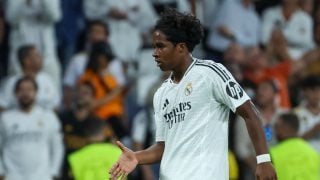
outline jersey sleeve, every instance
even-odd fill
[[[153,104],[154,108],[154,116],[156,128],[155,141],[158,142],[165,141],[165,125],[163,119],[160,114],[160,108],[161,110],[160,101],[159,92],[157,91],[154,96]]]
[[[211,66],[211,74],[213,74],[209,76],[210,80],[210,86],[212,89],[213,95],[215,100],[216,99],[219,103],[223,104],[229,108],[234,112],[236,111],[237,107],[238,107],[248,100],[250,100],[250,98],[228,70],[222,65],[217,63],[213,63]]]

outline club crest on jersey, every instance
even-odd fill
[[[190,81],[186,86],[185,91],[185,95],[188,96],[192,93],[193,87],[192,89],[192,84]]]
[[[229,82],[226,87],[226,91],[229,96],[235,99],[239,99],[242,98],[243,94],[244,94],[242,88],[238,85],[239,84],[232,81],[229,81]]]

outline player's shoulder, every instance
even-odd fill
[[[165,79],[158,88],[155,93],[155,97],[156,96],[166,89],[166,87],[168,87],[170,83],[170,78],[166,79]]]
[[[207,77],[216,78],[214,77],[220,78],[225,82],[231,79],[231,76],[227,69],[220,63],[218,63],[212,60],[200,60],[198,59],[195,63],[195,68],[198,73],[201,73],[205,75],[205,77]]]

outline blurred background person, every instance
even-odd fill
[[[278,6],[272,7],[263,12],[262,21],[262,35],[261,33],[262,42],[265,46],[273,36],[282,36],[285,38],[287,47],[289,48],[289,54],[292,60],[298,60],[306,52],[314,48],[313,31],[313,22],[311,16],[299,8],[298,3],[299,0],[282,0],[282,4]]]
[[[114,76],[110,72],[106,70],[108,66],[113,58],[113,55],[111,49],[105,49],[103,45],[102,48],[93,49],[90,53],[89,57],[89,61],[87,65],[86,69],[83,75],[79,79],[78,83],[81,84],[85,82],[91,82],[94,88],[95,92],[94,96],[94,100],[91,104],[91,108],[94,110],[94,114],[101,119],[110,123],[115,132],[116,136],[120,138],[126,137],[128,134],[127,130],[128,124],[124,122],[124,110],[122,89],[118,84]]]
[[[105,135],[105,129],[108,128],[104,122],[100,120],[95,119],[91,119],[84,123],[85,127],[84,134],[87,140],[88,144],[82,148],[74,152],[68,156],[68,158],[75,180],[98,180],[109,179],[109,173],[107,173],[113,165],[121,155],[121,150],[115,145],[111,143],[110,138]]]
[[[0,179],[29,180],[52,180],[58,178],[60,175],[60,169],[63,156],[63,145],[61,127],[58,119],[52,110],[46,110],[36,105],[35,102],[38,86],[34,79],[26,76],[19,79],[15,84],[14,90],[19,106],[5,111],[1,114],[0,121]]]
[[[6,81],[3,82],[2,89],[0,89],[0,96],[1,94],[0,102],[0,108],[5,109],[10,108],[17,105],[17,103],[14,92],[15,83],[19,80],[18,79],[24,76],[28,76],[35,79],[38,85],[38,89],[35,102],[40,107],[52,110],[57,110],[60,103],[61,96],[58,88],[53,82],[52,78],[46,73],[42,71],[42,67],[43,63],[41,55],[34,45],[25,45],[20,47],[17,52],[18,61],[22,69],[22,74],[18,74],[14,75],[8,77]]]
[[[253,1],[251,0],[227,0],[222,2],[215,17],[213,25],[210,27],[209,36],[207,40],[207,44],[209,48],[207,58],[212,59],[216,61],[222,61],[222,54],[228,47],[232,42],[236,42],[243,47],[257,46],[259,42],[260,32],[260,19],[255,11]]]
[[[39,51],[43,56],[44,61],[43,64],[43,70],[50,75],[52,79],[55,86],[60,88],[61,84],[61,71],[56,49],[55,23],[59,21],[61,17],[61,9],[59,0],[17,0],[13,1],[6,1],[6,18],[10,26],[10,39],[9,43],[10,47],[10,51],[9,72],[12,74],[21,73],[21,68],[18,62],[16,54],[19,47],[26,44],[34,44]]]
[[[78,44],[82,37],[81,38],[82,33],[85,29],[86,25],[85,20],[83,9],[83,0],[71,0],[63,1],[65,0],[60,0],[61,6],[62,16],[56,27],[57,37],[57,45],[58,53],[62,68],[62,72],[64,72],[66,67],[69,63],[70,60],[74,53],[78,51],[79,46]]]
[[[313,12],[315,7],[314,4],[315,3],[314,0],[299,0],[298,5],[299,3],[299,7],[302,8],[300,9],[307,13],[311,16],[312,16],[314,12]]]
[[[271,80],[266,80],[260,83],[257,87],[254,99],[257,108],[261,114],[262,123],[264,130],[265,136],[269,147],[277,143],[276,137],[274,131],[274,124],[279,115],[286,111],[279,107],[277,100],[279,91],[275,81]],[[237,117],[235,121],[235,134],[234,132],[235,153],[240,161],[240,168],[242,173],[241,175],[243,179],[248,180],[254,180],[255,178],[256,159],[253,146],[250,142],[250,138],[248,132],[244,130],[245,126],[245,122],[241,117]]]
[[[308,76],[304,79],[303,80],[301,84],[303,96],[303,100],[297,108],[295,108],[295,112],[299,118],[300,126],[299,131],[299,135],[305,139],[320,153],[320,76],[311,75],[309,76]]]
[[[88,22],[86,32],[86,40],[84,43],[84,49],[74,55],[68,64],[63,78],[64,94],[64,106],[63,108],[67,109],[71,106],[73,94],[72,93],[76,85],[76,83],[84,72],[86,67],[89,62],[89,55],[92,49],[100,48],[111,49],[109,42],[108,44],[109,38],[109,32],[108,25],[102,21],[97,20]],[[113,58],[108,65],[106,70],[110,72],[116,79],[117,83],[124,89],[127,84],[127,80],[123,65],[121,61],[117,57],[113,56]]]
[[[0,64],[0,82],[7,74],[8,55],[9,48],[8,45],[8,35],[9,31],[8,26],[5,20],[5,4],[4,0],[0,0],[0,55],[1,59]]]
[[[316,180],[320,179],[320,162],[319,155],[316,151],[308,142],[303,139],[298,137],[299,121],[296,115],[292,113],[285,113],[280,115],[275,124],[275,133],[280,143],[270,149],[270,153],[272,158],[272,161],[277,172],[277,178],[280,180],[297,179],[301,179]]]
[[[62,124],[64,135],[64,140],[66,152],[65,159],[63,167],[63,174],[62,179],[67,180],[72,178],[72,174],[68,163],[67,158],[71,153],[83,147],[88,144],[86,137],[85,132],[87,128],[86,125],[88,121],[101,120],[95,116],[92,111],[91,104],[94,100],[95,90],[91,82],[87,81],[79,84],[75,90],[76,91],[73,98],[73,105],[71,109],[65,110],[59,113],[59,118]],[[112,136],[112,132],[106,132],[110,138]]]
[[[292,64],[290,60],[287,61],[285,57],[280,59],[283,61],[275,64],[272,64],[266,53],[258,48],[254,48],[256,49],[251,49],[248,55],[248,60],[245,68],[243,74],[244,78],[252,82],[257,85],[263,81],[269,79],[273,79],[277,84],[279,92],[279,102],[280,107],[288,109],[291,107],[291,104],[289,96],[288,83],[288,79],[291,73]]]

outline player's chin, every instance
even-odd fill
[[[158,65],[158,66],[161,70],[162,71],[169,71],[170,69],[164,65],[162,64]]]

